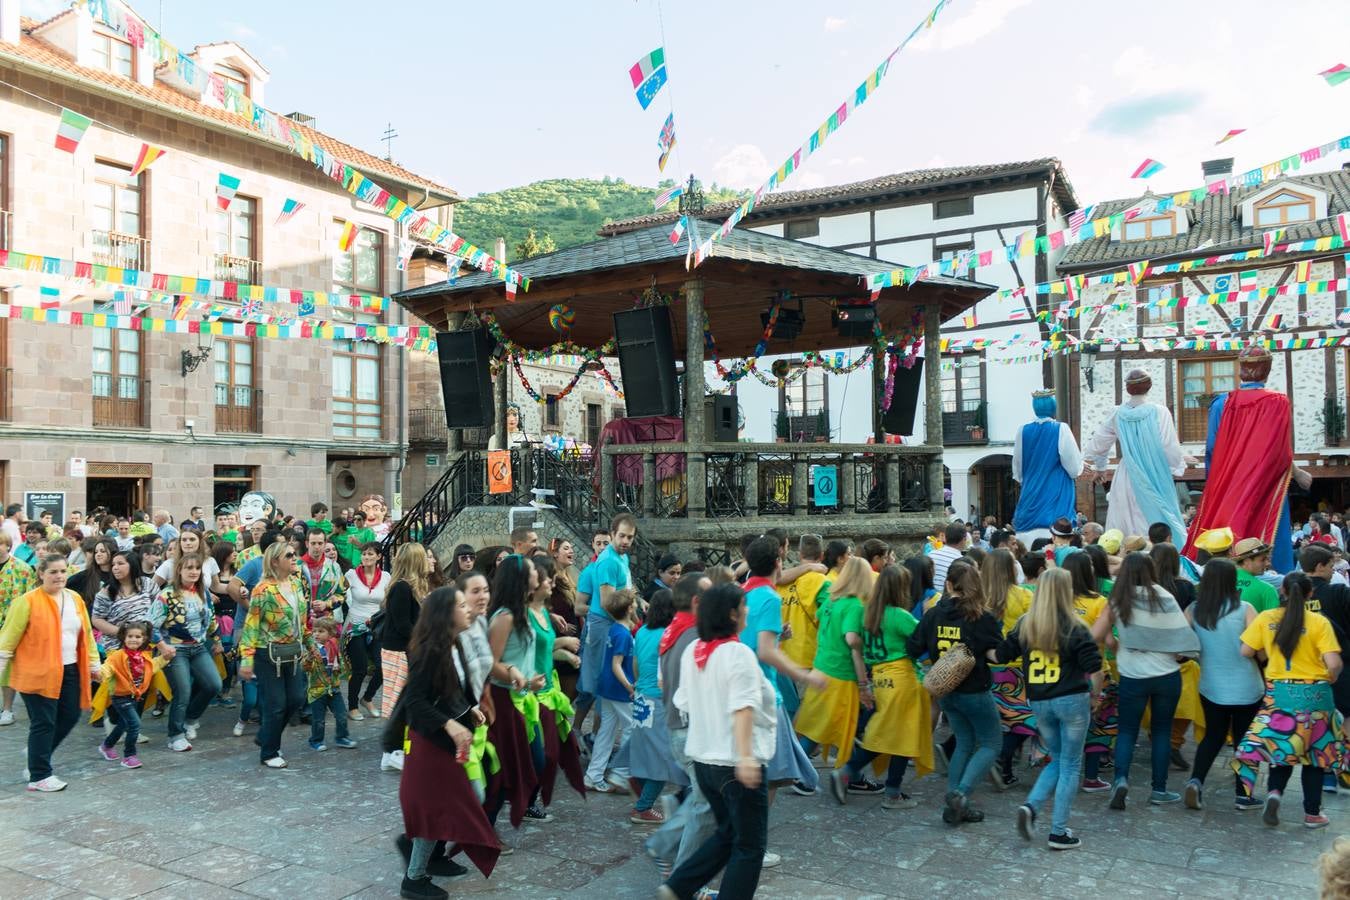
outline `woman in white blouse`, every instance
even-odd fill
[[[349,718],[356,720],[379,716],[379,709],[370,703],[382,684],[379,639],[370,629],[370,619],[382,609],[386,592],[391,582],[391,574],[380,569],[380,545],[374,541],[361,546],[361,565],[350,570],[345,575],[348,587],[346,598],[348,610],[346,616],[347,629],[344,638],[344,645],[351,669],[348,690]],[[371,677],[363,697],[360,691],[368,673]]]

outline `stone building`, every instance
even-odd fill
[[[1138,284],[1089,285],[1081,294],[1084,307],[1104,307],[1068,321],[1077,338],[1105,341],[1098,352],[1069,357],[1081,438],[1084,443],[1123,397],[1123,375],[1131,368],[1142,368],[1153,376],[1150,399],[1171,409],[1185,451],[1200,462],[1187,471],[1178,487],[1184,502],[1192,502],[1202,488],[1208,405],[1213,396],[1237,388],[1237,350],[1169,349],[1139,340],[1272,337],[1283,340],[1341,333],[1348,318],[1344,249],[1289,253],[1168,273],[1151,272]],[[1167,193],[1119,200],[1099,206],[1094,215],[1105,216],[1136,207],[1142,211],[1107,235],[1070,246],[1058,263],[1061,274],[1110,272],[1147,259],[1158,265],[1198,262],[1223,254],[1262,248],[1264,231],[1286,229],[1277,244],[1335,236],[1335,217],[1350,210],[1350,171],[1294,173],[1260,186],[1215,193],[1194,207],[1171,208],[1157,203]],[[1341,348],[1276,350],[1268,386],[1293,398],[1295,459],[1315,477],[1311,491],[1290,487],[1295,516],[1322,501],[1342,510],[1350,499],[1345,479],[1350,476],[1350,448],[1344,447],[1347,398],[1347,349]],[[1106,508],[1104,491],[1080,480],[1080,508],[1090,517],[1102,522]],[[1212,293],[1278,288],[1285,292],[1246,295],[1238,302],[1208,303],[1196,300]],[[1232,172],[1232,159],[1207,162],[1206,178],[1222,178]],[[1317,290],[1317,283],[1336,279],[1337,290]],[[1186,306],[1168,303],[1184,296]]]
[[[131,31],[146,26],[131,9],[115,4],[122,31],[109,27],[79,6],[42,23],[19,18],[19,0],[0,0],[0,249],[142,270],[297,289],[389,295],[409,285],[398,261],[402,225],[345,191],[322,171],[224,106],[213,92],[191,88],[134,41]],[[0,319],[0,497],[17,502],[27,492],[63,493],[67,509],[165,507],[180,517],[191,506],[230,502],[250,487],[270,491],[283,510],[307,513],[311,501],[353,505],[366,493],[383,493],[396,507],[407,432],[403,395],[409,358],[401,348],[372,342],[230,338],[105,329]],[[297,132],[448,227],[455,191],[316,131],[312,118],[291,113]],[[59,289],[61,309],[114,312],[114,289],[105,284],[5,269],[1,301],[37,306],[40,288]],[[236,43],[198,46],[189,56],[199,66],[264,105],[269,72]],[[63,106],[95,120],[72,155],[53,146]],[[321,305],[313,315],[332,321],[406,322],[399,306],[378,315]],[[228,213],[218,211],[215,188],[222,172],[241,179]],[[136,313],[169,319],[173,303],[134,293]],[[131,175],[143,141],[168,151],[141,175]],[[361,227],[350,251],[338,250],[345,221]],[[265,304],[267,314],[297,316],[294,304]],[[304,205],[288,222],[277,221],[287,199]]]

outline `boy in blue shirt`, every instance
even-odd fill
[[[603,609],[612,620],[605,634],[602,662],[598,676],[596,694],[601,704],[602,713],[600,725],[585,778],[587,788],[602,793],[610,792],[616,787],[626,789],[629,774],[626,768],[616,767],[606,776],[616,743],[625,744],[633,727],[632,704],[634,689],[634,646],[630,622],[635,606],[636,595],[630,587],[606,594]]]
[[[613,620],[604,607],[605,598],[615,592],[633,587],[628,554],[636,536],[636,520],[631,514],[621,513],[611,521],[610,542],[599,554],[594,562],[583,570],[578,580],[577,592],[579,601],[589,601],[589,611],[585,623],[573,729],[579,735],[585,735],[584,724],[594,703],[601,671],[607,666],[605,647],[608,633]]]

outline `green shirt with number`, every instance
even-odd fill
[[[910,612],[900,607],[892,607],[884,609],[879,635],[863,631],[863,657],[866,664],[871,666],[906,658],[906,641],[917,627],[918,621]]]

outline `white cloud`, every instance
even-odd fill
[[[834,32],[842,30],[847,25],[847,19],[830,16],[827,16],[824,21],[824,30],[828,32]]]
[[[1033,0],[978,0],[965,15],[952,19],[939,16],[932,27],[915,39],[910,45],[912,49],[922,51],[934,50],[943,51],[971,45],[1000,29],[1009,16],[1021,8],[1030,4]]]
[[[771,165],[763,152],[758,146],[751,144],[740,144],[733,147],[715,162],[713,168],[713,179],[719,184],[738,189],[748,189],[757,187],[767,179],[770,173]]]

